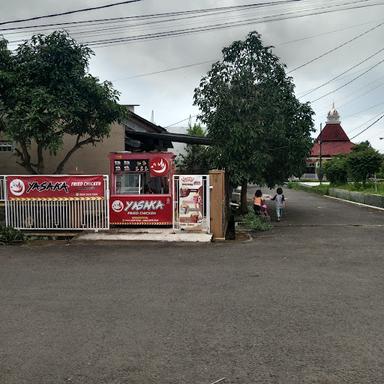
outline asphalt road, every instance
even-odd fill
[[[67,244],[60,242],[0,248],[0,383],[12,384],[79,383],[83,384],[210,383],[225,377],[220,383],[298,383],[329,384],[338,383],[359,384],[384,382],[384,254],[383,250],[384,212],[350,205],[303,192],[287,191],[287,208],[283,220],[270,232],[257,234],[252,241],[197,245],[140,243],[118,244]]]

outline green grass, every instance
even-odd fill
[[[323,195],[327,195],[329,192],[330,185],[329,184],[325,184],[310,186],[300,184],[300,182],[289,182],[287,185],[289,189],[300,190],[305,191],[312,192]]]
[[[273,228],[271,224],[266,218],[259,216],[256,215],[253,210],[253,207],[249,207],[249,209],[248,213],[244,215],[243,220],[243,224],[249,229],[255,231],[267,231]]]
[[[351,183],[340,185],[328,185],[324,184],[315,186],[311,186],[303,185],[298,182],[288,182],[288,188],[298,190],[313,192],[324,195],[327,195],[329,192],[329,188],[335,188],[342,189],[350,191],[355,191],[368,194],[375,194],[384,195],[384,182],[377,183],[377,190],[376,192],[375,184],[371,182],[366,184],[365,186],[361,183]]]
[[[377,183],[377,189],[376,191],[375,184],[370,182],[371,183],[367,183],[364,187],[364,185],[360,183],[351,183],[340,185],[334,186],[332,187],[351,191],[355,191],[367,194],[376,194],[383,195],[384,197],[384,183],[380,182],[381,183]]]
[[[13,243],[22,242],[26,239],[25,238],[24,234],[20,231],[16,229],[13,228],[0,225],[0,244],[8,244]]]

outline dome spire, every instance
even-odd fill
[[[328,112],[327,119],[327,124],[339,124],[340,122],[340,116],[338,112],[335,108],[335,103],[333,102],[331,110]]]

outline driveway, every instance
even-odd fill
[[[68,244],[59,242],[0,248],[0,383],[12,384],[31,383],[115,383],[143,384],[150,383],[212,383],[224,377],[220,383],[279,383],[283,384],[384,383],[384,299],[383,212],[339,202],[303,192],[285,191],[287,198],[286,216],[269,232],[257,234],[253,241],[198,245],[143,243],[96,243]]]

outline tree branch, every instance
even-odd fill
[[[38,172],[33,168],[33,164],[31,162],[30,154],[29,154],[27,146],[25,142],[19,142],[19,143],[22,150],[21,152],[18,148],[15,148],[16,155],[22,160],[18,163],[30,173],[33,174],[37,174]]]
[[[75,152],[79,149],[84,145],[92,143],[101,142],[99,141],[101,140],[90,137],[84,140],[80,141],[80,135],[78,135],[76,141],[75,145],[68,151],[64,158],[58,165],[56,169],[55,174],[61,174],[63,170],[66,163],[73,154]]]

